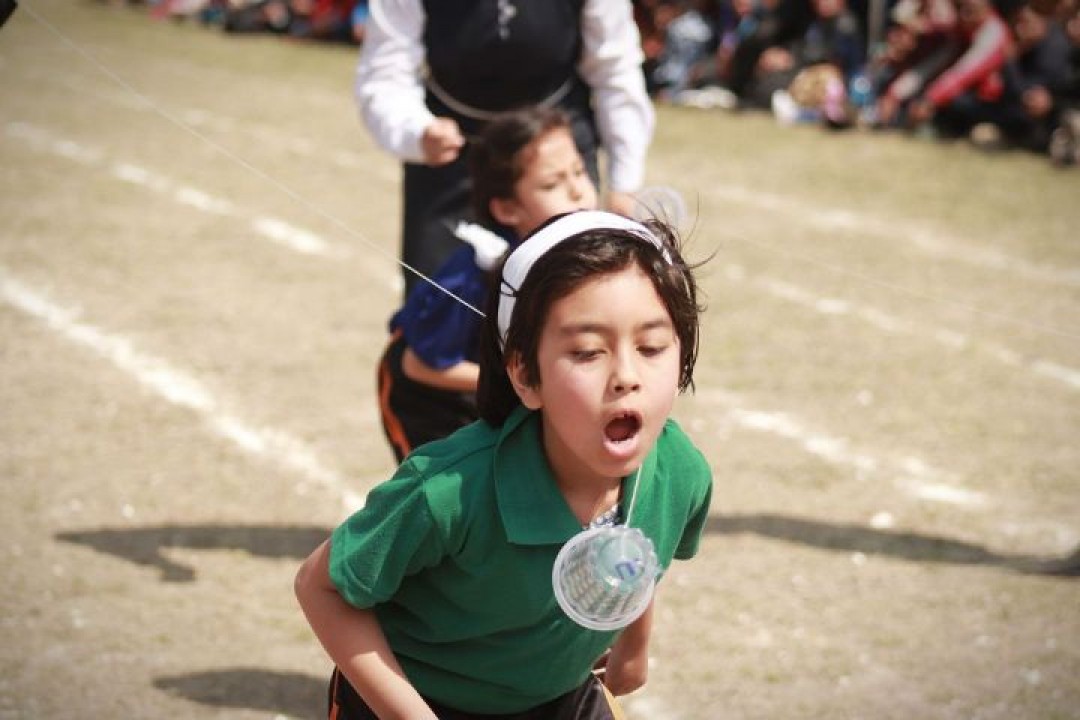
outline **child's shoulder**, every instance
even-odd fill
[[[483,492],[482,487],[490,481],[492,475],[493,455],[499,439],[499,430],[482,421],[477,421],[458,430],[445,438],[428,443],[417,448],[404,462],[398,474],[407,473],[420,485],[430,501],[441,507],[448,502],[460,502],[461,498],[474,492]]]
[[[675,420],[668,418],[657,442],[657,450],[666,466],[679,468],[679,472],[711,475],[710,464],[702,452],[690,437]]]
[[[700,456],[700,452],[694,442],[678,422],[672,418],[668,418],[661,433],[660,441],[669,448],[676,450],[692,450]]]

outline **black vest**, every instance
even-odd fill
[[[575,67],[581,52],[580,16],[584,0],[422,0],[427,19],[423,35],[429,70],[435,82],[458,102],[486,111],[500,111],[542,101],[576,75]]]

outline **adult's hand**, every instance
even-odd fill
[[[878,99],[876,106],[878,121],[883,125],[890,125],[896,117],[899,109],[899,102],[893,97],[887,94]]]
[[[909,108],[909,118],[910,122],[916,125],[930,120],[935,115],[935,109],[933,105],[930,101],[924,99],[920,99],[912,102]]]
[[[1049,114],[1053,106],[1053,99],[1047,88],[1040,86],[1033,86],[1023,93],[1022,101],[1026,112],[1030,117],[1037,118],[1042,118]]]
[[[464,138],[457,123],[452,118],[438,117],[425,129],[421,142],[425,163],[432,166],[439,166],[448,164],[457,158],[465,142]]]

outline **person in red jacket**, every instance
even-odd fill
[[[931,82],[909,108],[909,119],[915,125],[931,122],[938,131],[953,136],[966,134],[974,124],[970,111],[973,104],[1000,101],[1004,91],[1004,68],[1013,50],[1010,29],[990,0],[957,0],[958,23],[956,27],[963,44],[963,51],[956,60]]]

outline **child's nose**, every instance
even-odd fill
[[[612,371],[611,381],[613,390],[619,393],[624,393],[636,390],[640,388],[640,378],[635,364],[630,356],[626,354],[620,354],[615,356],[615,361]]]

